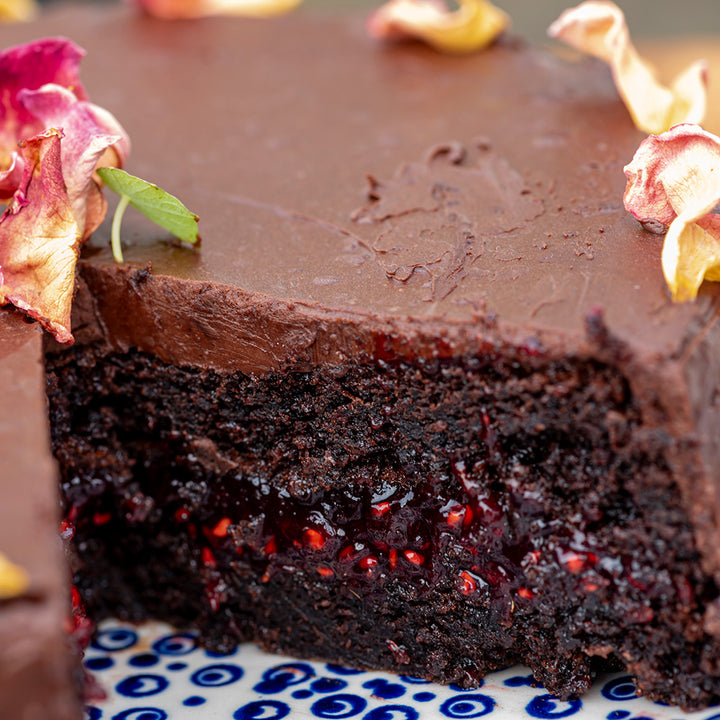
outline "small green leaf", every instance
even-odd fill
[[[130,204],[152,221],[165,229],[182,241],[192,244],[200,244],[200,237],[198,231],[198,217],[187,209],[177,198],[153,184],[113,167],[104,167],[97,170],[102,181],[112,190],[121,196],[127,196]]]

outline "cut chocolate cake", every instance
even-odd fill
[[[69,614],[69,576],[64,567],[61,543],[58,534],[57,469],[50,453],[42,358],[42,334],[38,326],[31,327],[19,312],[0,311],[0,388],[3,408],[0,427],[0,717],[15,720],[75,720],[80,714],[81,669],[67,633]]]
[[[489,671],[523,661],[549,690],[565,697],[585,692],[598,670],[625,668],[648,697],[695,708],[720,699],[719,500],[720,287],[706,283],[696,303],[671,304],[660,267],[661,238],[648,233],[623,209],[623,171],[641,141],[603,65],[566,61],[505,38],[482,54],[450,58],[414,44],[382,49],[365,36],[362,16],[325,17],[309,12],[267,21],[225,19],[170,23],[140,17],[127,7],[54,8],[40,23],[0,33],[3,46],[62,32],[89,51],[82,77],[94,100],[120,118],[135,143],[130,170],[174,192],[202,217],[203,252],[168,245],[157,231],[128,215],[124,228],[126,265],[115,265],[102,230],[87,245],[79,270],[72,347],[48,346],[47,381],[54,452],[59,462],[65,519],[74,526],[73,575],[91,617],[158,618],[197,628],[208,647],[222,652],[251,639],[272,650],[473,686]]]

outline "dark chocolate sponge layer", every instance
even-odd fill
[[[270,649],[357,666],[385,668],[470,686],[491,670],[524,661],[548,688],[562,697],[584,692],[597,668],[624,667],[635,673],[646,696],[693,707],[720,696],[720,675],[710,664],[718,645],[701,628],[702,614],[719,593],[702,574],[690,525],[665,457],[670,438],[645,427],[625,377],[606,364],[580,360],[550,361],[541,354],[508,351],[496,357],[370,364],[355,362],[303,372],[274,373],[261,379],[167,366],[142,353],[97,353],[87,347],[50,359],[49,380],[54,446],[62,467],[66,511],[77,527],[76,580],[93,616],[115,615],[136,619],[158,615],[198,627],[210,648],[228,651],[238,640],[257,640]]]

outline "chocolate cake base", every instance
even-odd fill
[[[717,586],[701,571],[700,556],[666,455],[673,439],[643,427],[641,409],[623,374],[609,364],[579,358],[551,359],[527,350],[499,347],[494,355],[423,361],[355,362],[305,371],[293,368],[261,378],[166,365],[145,353],[102,353],[83,347],[51,358],[48,371],[54,446],[62,468],[66,511],[77,527],[76,578],[92,617],[115,615],[135,621],[158,615],[182,626],[193,625],[212,650],[229,651],[241,640],[256,640],[268,649],[360,667],[382,668],[472,687],[488,672],[522,661],[549,690],[564,698],[587,691],[596,670],[627,668],[650,698],[696,708],[720,697],[720,676],[713,664],[718,645],[702,631],[702,618],[718,596]]]
[[[70,607],[69,574],[58,532],[59,506],[57,495],[57,468],[50,451],[42,359],[42,334],[39,327],[28,324],[21,313],[0,308],[0,394],[3,410],[0,419],[0,553],[27,575],[27,587],[0,599],[0,718],[11,720],[77,720],[81,715],[82,674],[79,649],[69,635]]]

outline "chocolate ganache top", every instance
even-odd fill
[[[645,231],[623,208],[624,168],[644,136],[633,126],[604,65],[592,60],[567,60],[506,38],[488,51],[460,57],[444,56],[420,45],[380,46],[366,35],[362,15],[319,16],[308,11],[270,20],[232,19],[168,22],[144,17],[129,7],[86,6],[53,8],[38,23],[0,34],[5,45],[49,34],[66,34],[88,51],[81,74],[93,101],[111,110],[127,128],[134,146],[128,170],[168,189],[201,216],[202,252],[167,245],[162,232],[129,212],[122,227],[128,266],[115,268],[109,249],[109,221],[86,246],[82,275],[101,304],[104,325],[120,344],[145,347],[172,361],[198,360],[197,341],[177,341],[193,331],[181,318],[202,315],[200,337],[233,334],[233,324],[259,303],[286,331],[267,326],[248,343],[262,349],[238,364],[216,344],[211,364],[259,372],[283,363],[283,354],[317,342],[317,330],[306,336],[308,316],[321,324],[343,318],[345,326],[373,322],[416,328],[498,327],[514,336],[584,337],[588,314],[600,308],[614,336],[654,355],[677,356],[691,337],[714,317],[719,285],[706,284],[697,303],[672,305],[659,266],[662,238]],[[175,330],[171,346],[158,337],[158,329]],[[182,289],[163,276],[192,281]]]

